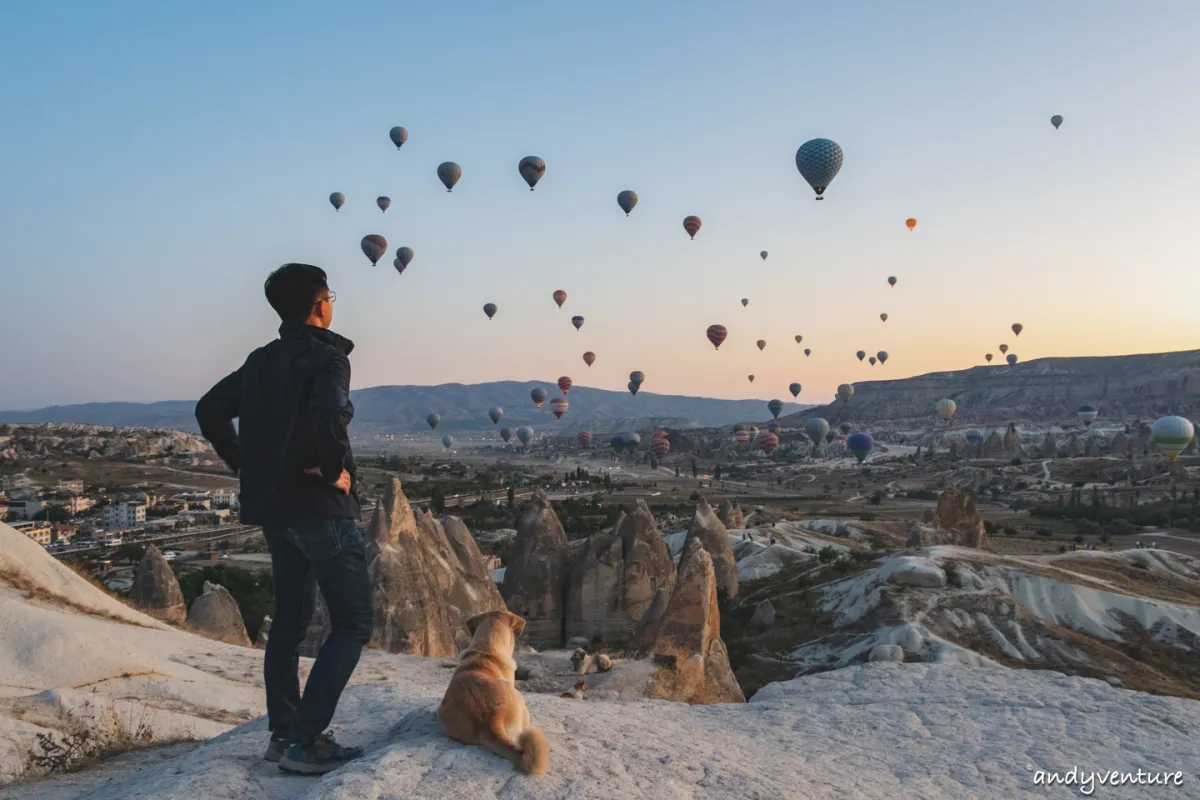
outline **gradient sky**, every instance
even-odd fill
[[[195,398],[273,334],[278,323],[261,294],[266,272],[289,259],[323,265],[337,294],[335,329],[355,340],[354,386],[572,377],[580,385],[623,389],[630,369],[646,372],[645,391],[729,397],[785,397],[789,381],[804,383],[803,402],[828,402],[839,382],[971,367],[1005,341],[1023,358],[1191,349],[1200,337],[1200,157],[1200,4],[1180,1],[755,3],[199,2],[46,2],[0,3],[0,186],[0,270],[6,285],[0,409],[87,401]],[[794,168],[796,147],[818,135],[841,143],[846,164],[820,204]],[[385,260],[373,269],[358,248],[368,232],[416,250],[403,277]],[[538,190],[530,194],[517,173],[517,160],[532,153],[549,164]],[[448,195],[434,174],[443,159],[461,163],[464,178]],[[715,353],[703,335],[712,322],[729,327],[729,342]],[[641,197],[631,218],[620,213],[614,196],[629,187]],[[890,351],[886,368],[857,363],[856,349]],[[386,137],[392,125],[407,126],[410,140],[398,153]],[[693,242],[680,225],[689,213],[705,223]],[[326,199],[344,191],[348,204],[336,215]],[[559,287],[570,294],[561,312],[549,297]],[[386,216],[373,203],[382,193],[393,199]],[[501,309],[492,322],[480,310],[489,300]],[[579,357],[588,348],[599,356],[590,371]],[[578,334],[568,322],[575,312],[588,318]]]

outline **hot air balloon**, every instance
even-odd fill
[[[802,335],[797,335],[793,338],[795,338],[796,343],[801,343],[803,338]]]
[[[503,416],[504,412],[502,408],[498,407],[493,407],[488,410],[488,416],[495,425]]]
[[[1009,348],[1007,344],[1002,344],[998,346],[1001,354],[1006,354]]]
[[[449,193],[461,178],[462,170],[458,163],[448,161],[440,164],[437,169],[437,175],[439,179],[447,189]]]
[[[824,418],[816,417],[812,417],[807,420],[805,426],[805,431],[814,445],[819,445],[824,439],[829,432],[829,424]]]
[[[1063,122],[1063,117],[1057,114],[1052,116],[1050,120],[1052,124],[1057,131]]]
[[[527,445],[532,438],[534,433],[533,429],[528,426],[522,426],[517,429],[516,434],[518,439],[522,445]]]
[[[870,356],[868,360],[870,365],[873,366],[877,363],[877,358],[874,356]]]
[[[1077,415],[1080,421],[1087,427],[1091,425],[1098,415],[1097,409],[1093,406],[1089,404],[1084,404],[1078,408]]]
[[[408,135],[406,128],[400,126],[392,127],[389,133],[389,137],[398,150],[407,141]]]
[[[568,393],[573,384],[572,379],[567,376],[562,376],[557,380],[557,385],[564,395]]]
[[[510,428],[505,427],[500,430],[500,435],[503,441],[507,443],[511,440],[513,434]]]
[[[840,432],[844,435],[848,435],[851,431],[853,427],[850,422],[842,422],[839,426]]]
[[[620,451],[624,445],[625,439],[623,434],[614,434],[610,440],[610,446],[613,450]]]
[[[708,327],[706,333],[708,340],[713,344],[715,349],[719,349],[720,345],[724,342],[727,337],[727,329],[722,325],[714,325]]]
[[[376,265],[377,261],[385,255],[388,248],[387,241],[383,236],[375,234],[371,234],[363,237],[360,244],[361,249],[371,262],[373,266]]]
[[[693,240],[700,228],[702,223],[699,217],[693,215],[686,217],[683,221],[683,226],[685,230]]]
[[[747,307],[749,302],[749,298],[742,298],[741,301],[741,305],[742,303],[743,307]]]
[[[881,321],[886,322],[888,318],[888,314],[885,312],[886,313],[881,313],[880,316]]]
[[[860,362],[866,358],[866,351],[858,350],[855,355]]]
[[[592,442],[593,436],[590,432],[582,431],[577,434],[576,440],[579,447],[585,449],[589,448]]]
[[[854,394],[854,385],[847,383],[845,383],[838,386],[837,393],[838,398],[841,399],[845,405]]]
[[[783,408],[783,402],[777,399],[774,399],[768,402],[768,409],[774,418],[778,418]]]
[[[548,394],[544,388],[537,387],[530,391],[531,398],[537,408],[540,408],[547,397]]]
[[[637,205],[638,199],[636,192],[629,190],[623,190],[618,194],[617,199],[618,204],[628,217],[634,207]]]
[[[980,431],[972,429],[966,433],[966,439],[969,443],[976,444],[983,440],[983,436]]]
[[[766,250],[760,252],[760,256],[764,261],[767,259],[768,255],[768,251],[764,251]]]
[[[1019,335],[1023,329],[1023,325],[1020,323],[1014,323],[1011,328],[1015,335],[1019,336]]]
[[[752,374],[751,373],[748,377],[749,382],[753,383],[756,377]]]
[[[890,286],[894,287],[895,286],[897,282],[897,278],[894,276],[890,276],[887,280]]]
[[[640,371],[634,371],[630,373],[629,378],[630,382],[640,387],[645,379],[644,373]]]
[[[520,160],[518,167],[521,176],[529,186],[532,192],[535,186],[545,173],[546,166],[544,160],[535,156],[526,156]]]
[[[755,442],[756,449],[761,451],[768,457],[772,456],[779,446],[779,439],[777,435],[768,432],[760,435]]]
[[[657,459],[663,459],[670,453],[671,447],[669,440],[664,437],[659,438],[654,438],[651,442],[649,449],[653,456]]]
[[[789,385],[789,390],[793,397],[798,397],[798,396],[802,390],[801,384],[797,382],[794,382]]]
[[[917,224],[917,220],[914,218],[908,218],[905,223],[909,230],[914,230]]]
[[[734,436],[735,443],[739,446],[744,446],[749,442],[750,436],[749,432],[743,429],[741,430],[735,431]]]
[[[559,290],[555,290],[552,294],[552,298],[559,308],[561,308],[567,299],[567,293],[561,289]]]
[[[402,275],[406,268],[398,258],[393,260],[393,266],[400,275]]]
[[[759,433],[758,427],[752,425],[748,427],[748,431],[750,435],[751,440],[756,439]]]
[[[498,310],[496,304],[492,303],[486,303],[483,307],[483,311],[489,319],[493,318],[497,311]]]
[[[432,413],[427,416],[426,421],[431,429],[435,429],[440,421],[440,416],[435,413]]]
[[[765,340],[760,339],[756,343],[756,345],[760,351],[764,350],[767,344]]]
[[[624,447],[632,452],[640,443],[641,439],[640,434],[635,432],[622,435]]]
[[[1151,427],[1151,438],[1159,449],[1169,461],[1174,461],[1190,443],[1194,435],[1194,425],[1188,420],[1178,416],[1166,416],[1155,421]]]
[[[447,434],[442,437],[441,441],[444,447],[448,450],[452,448],[455,441],[453,437]]]
[[[804,351],[805,356],[808,357],[811,355],[811,349],[806,348]]]
[[[396,259],[402,267],[406,268],[410,264],[414,257],[414,252],[412,248],[406,246],[402,246],[396,250]]]
[[[569,404],[565,397],[556,397],[551,400],[550,407],[556,419],[561,419],[563,415],[567,411]]]
[[[936,405],[936,410],[939,415],[948,422],[952,418],[956,411],[957,406],[954,400],[947,398],[938,401]]]
[[[1014,353],[1011,353],[1006,356],[1006,360],[1009,366],[1012,366],[1018,363],[1018,355]]]
[[[877,354],[877,358],[881,364],[885,364],[889,357],[888,351],[879,351]]]
[[[389,197],[385,196],[381,196],[377,198],[377,205],[381,210],[381,212],[386,212],[390,205],[391,201]]]
[[[345,197],[343,193],[339,192],[333,192],[329,197],[330,202],[336,210],[340,210],[345,201]]]
[[[823,193],[842,167],[843,161],[843,151],[836,143],[827,139],[819,138],[807,141],[797,150],[795,161],[798,171],[814,190],[818,200],[823,199]]]
[[[581,329],[581,328],[585,321],[584,317],[578,315],[573,317],[571,321],[574,326],[577,330]]]
[[[583,359],[589,368],[595,362],[596,358],[595,353],[588,351],[583,354]]]
[[[985,359],[989,364],[993,359],[993,355],[992,353],[988,353],[986,354],[985,355]]]
[[[627,388],[633,397],[638,393],[640,387],[632,381],[628,381]]]
[[[782,430],[782,425],[777,422],[772,422],[768,424],[767,429],[769,432],[778,435]]]
[[[851,435],[847,438],[846,443],[847,448],[855,457],[859,463],[863,463],[873,448],[873,440],[871,436],[864,432],[859,432]]]

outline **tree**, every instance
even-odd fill
[[[432,491],[430,505],[431,510],[434,515],[439,515],[445,512],[445,496],[444,491],[441,486],[435,486]]]
[[[714,474],[714,478],[719,482],[722,478],[722,472],[721,465],[717,464],[715,468]]]
[[[132,562],[140,562],[146,549],[143,545],[135,543],[125,543],[118,547],[114,552],[114,559]]]
[[[698,473],[696,461],[693,459],[691,463],[691,469],[694,480],[698,477]]]
[[[515,501],[515,495],[514,488],[510,485],[507,490],[507,504],[508,508],[513,508]]]
[[[611,493],[612,489],[612,482],[610,473],[605,473],[604,484],[606,491]]]

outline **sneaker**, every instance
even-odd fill
[[[264,755],[264,760],[271,762],[279,762],[283,756],[291,742],[288,738],[281,734],[276,733],[271,736],[267,749]]]
[[[290,744],[279,763],[279,768],[284,771],[301,774],[315,775],[328,773],[363,755],[364,751],[359,747],[345,747],[337,744],[330,733],[323,733],[307,745],[298,742]]]

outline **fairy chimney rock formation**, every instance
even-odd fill
[[[501,593],[510,611],[526,619],[525,640],[535,648],[561,645],[564,639],[565,598],[564,594],[570,567],[568,542],[563,528],[544,491],[539,489],[522,509],[512,553],[506,568]]]
[[[187,608],[179,583],[166,560],[154,545],[148,545],[137,569],[130,593],[130,601],[140,610],[165,622],[181,625],[187,618]]]
[[[725,592],[730,599],[736,597],[738,592],[738,578],[737,565],[726,528],[705,499],[701,498],[698,504],[687,534],[684,547],[685,554],[689,542],[697,539],[710,555],[717,582],[717,587]]]
[[[187,614],[187,622],[200,632],[209,637],[232,644],[248,647],[251,645],[240,609],[236,601],[225,587],[205,580],[202,593],[194,600]]]
[[[739,504],[735,501],[726,500],[721,505],[718,512],[718,517],[728,530],[745,528],[745,516]]]
[[[989,549],[985,527],[970,495],[957,489],[951,488],[942,492],[939,498],[933,521],[936,527],[943,531],[951,532],[954,536],[952,543],[959,546],[983,549]]]

